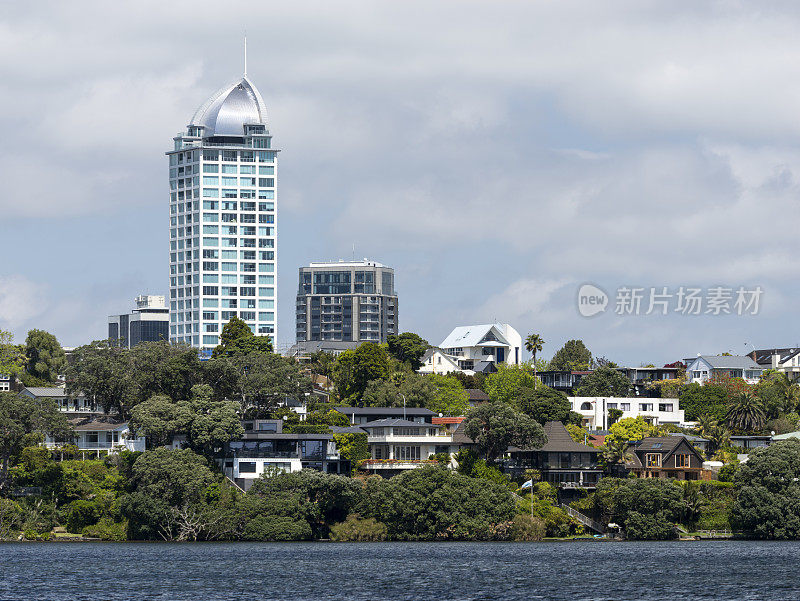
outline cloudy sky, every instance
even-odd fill
[[[0,325],[22,339],[32,326],[53,331],[66,346],[105,337],[107,314],[128,311],[137,293],[166,294],[168,282],[168,203],[166,150],[200,103],[242,72],[242,33],[248,31],[249,74],[266,100],[275,145],[281,149],[279,192],[279,344],[292,342],[297,267],[313,260],[366,256],[396,268],[402,330],[416,331],[437,345],[455,325],[501,321],[544,336],[546,358],[569,338],[582,338],[593,352],[626,364],[662,363],[698,354],[800,344],[797,322],[800,132],[800,6],[791,2],[568,2],[303,2],[42,2],[0,4],[0,103],[3,134],[0,155]],[[650,288],[763,288],[758,315],[681,315],[673,298],[667,315],[617,315],[615,299],[620,286],[643,288],[642,313],[646,312]],[[577,287],[588,281],[610,295],[608,310],[588,320],[577,312]]]

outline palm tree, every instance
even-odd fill
[[[624,465],[627,460],[631,458],[632,454],[629,449],[627,441],[613,437],[606,438],[605,444],[601,449],[600,459],[607,473],[611,473],[614,465],[619,464]]]
[[[726,415],[726,420],[730,428],[742,431],[758,431],[763,428],[765,421],[765,414],[762,402],[756,396],[749,392],[744,392],[736,395]]]
[[[536,354],[541,351],[545,342],[539,334],[531,334],[527,336],[525,343],[526,349],[532,356],[532,362],[534,370],[534,377],[537,377],[536,358]]]
[[[708,414],[702,414],[697,417],[695,429],[700,436],[708,437],[711,433],[718,425],[718,421]]]

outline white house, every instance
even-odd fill
[[[106,415],[94,415],[76,417],[70,420],[74,430],[72,440],[55,440],[49,436],[45,438],[44,447],[55,449],[62,447],[67,444],[74,444],[79,450],[96,457],[112,454],[123,450],[134,451],[145,451],[145,437],[134,437],[129,433],[128,423]]]
[[[678,398],[608,397],[569,397],[573,410],[582,416],[582,426],[591,430],[606,430],[610,427],[609,410],[614,409],[622,411],[622,416],[618,419],[641,417],[653,425],[671,424],[682,425],[685,421],[684,410],[679,409]]]
[[[765,370],[769,369],[788,374],[789,380],[794,381],[800,378],[800,348],[777,348],[775,349],[768,349],[756,350],[748,355],[755,360],[757,364]]]
[[[63,412],[68,413],[95,413],[99,411],[94,403],[86,398],[82,393],[77,395],[67,395],[64,385],[56,387],[27,387],[22,390],[20,394],[33,399],[46,398],[53,399],[58,409]]]
[[[427,350],[421,359],[422,366],[417,371],[422,374],[447,374],[462,371],[456,358],[448,355],[442,351],[442,349],[432,347]]]
[[[360,425],[360,428],[367,432],[368,442],[371,458],[362,464],[363,469],[388,476],[393,475],[401,471],[421,467],[432,454],[457,452],[457,448],[453,447],[453,435],[439,424],[422,423],[401,419],[381,419]]]
[[[490,324],[463,326],[456,327],[439,346],[444,353],[454,359],[462,371],[469,372],[491,371],[492,366],[504,362],[510,365],[519,365],[522,361],[522,337],[510,324]]]
[[[702,384],[715,377],[730,377],[743,378],[747,383],[754,384],[758,382],[764,369],[749,356],[707,355],[700,355],[694,359],[687,359],[686,377],[688,382]]]

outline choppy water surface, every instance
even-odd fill
[[[164,544],[42,543],[0,545],[0,599],[64,601],[133,599],[196,600],[280,599],[285,601],[342,599],[353,600],[537,600],[601,601],[691,599],[750,600],[800,600],[800,578],[797,571],[800,543],[732,542],[601,543],[589,541],[562,543],[389,543],[355,544],[304,543],[292,544]]]

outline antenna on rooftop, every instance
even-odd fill
[[[244,37],[244,77],[247,77],[247,41],[246,32],[245,30]]]
[[[353,243],[352,248],[352,261],[355,262],[355,243]]]

